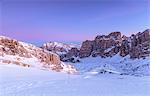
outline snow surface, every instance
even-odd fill
[[[106,74],[97,75],[93,74],[73,75],[66,74],[64,73],[60,73],[49,71],[42,70],[31,68],[27,68],[21,67],[14,65],[8,65],[0,64],[0,96],[150,96],[150,77],[148,76],[138,77],[126,75]]]
[[[0,62],[4,61],[2,60],[7,60],[14,61],[22,63],[31,65],[33,67],[37,67],[38,68],[42,67],[42,65],[40,61],[36,58],[35,57],[29,58],[22,57],[17,55],[7,55],[5,54],[4,56],[0,56]]]
[[[90,72],[95,72],[96,70],[97,74],[98,74],[105,71],[110,73],[119,74],[126,74],[135,75],[139,75],[141,76],[146,75],[150,76],[150,57],[148,57],[144,59],[140,58],[142,59],[130,59],[130,57],[129,56],[123,57],[122,57],[118,54],[112,57],[103,58],[99,57],[92,57],[81,59],[79,63],[72,64],[78,69],[76,70],[80,70],[81,74],[83,74],[87,72],[89,73]]]

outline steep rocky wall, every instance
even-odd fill
[[[150,29],[148,29],[143,32],[140,32],[136,34],[133,34],[129,37],[128,37],[124,35],[122,37],[121,32],[113,32],[107,35],[99,35],[93,40],[87,40],[83,42],[81,47],[79,51],[75,51],[78,53],[73,52],[73,50],[70,50],[70,54],[72,52],[75,54],[79,54],[78,56],[81,58],[83,58],[91,56],[95,57],[98,56],[105,57],[109,57],[114,55],[118,53],[123,57],[129,55],[130,55],[131,58],[142,58],[148,56],[150,56]]]
[[[93,41],[92,41],[87,40],[83,42],[81,48],[80,47],[79,57],[81,58],[90,56],[93,49]]]

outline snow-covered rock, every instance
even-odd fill
[[[72,49],[70,48],[78,47],[74,44],[67,44],[59,42],[49,42],[44,44],[43,44],[42,48],[53,52],[59,54],[64,54],[70,50]]]
[[[57,42],[50,42],[43,44],[43,46],[41,48],[45,49],[51,52],[53,52],[59,55],[61,60],[61,61],[68,62],[73,62],[71,63],[79,62],[79,60],[75,60],[78,58],[76,58],[79,54],[79,49],[80,45],[78,44],[72,44],[74,43],[70,44],[63,43]]]
[[[47,70],[63,71],[67,71],[69,73],[68,71],[70,71],[70,69],[68,70],[66,70],[66,67],[62,66],[62,64],[65,65],[60,59],[58,55],[52,52],[50,52],[41,48],[34,46],[34,45],[23,42],[18,41],[14,39],[9,38],[4,36],[0,36],[0,62],[4,64],[14,64],[26,67],[33,67],[42,69]],[[74,72],[77,72],[75,69],[74,70]],[[71,73],[73,73],[73,70],[72,72],[70,72]]]

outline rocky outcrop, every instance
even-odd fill
[[[141,33],[140,31],[139,33],[135,35],[133,34],[131,37],[131,49],[130,54],[131,58],[138,58],[145,57],[150,55],[150,29],[148,29],[143,32]]]
[[[71,51],[70,49],[66,55],[66,57],[74,57],[72,56],[76,57],[79,56],[79,52],[78,48],[71,48]]]
[[[93,51],[93,41],[92,41],[87,40],[83,42],[79,52],[79,57],[82,58],[90,56],[92,51]]]
[[[118,49],[118,45],[119,45],[121,41],[120,42],[121,38],[121,33],[119,32],[113,32],[108,35],[100,35],[96,37],[93,41],[87,41],[83,42],[83,43],[80,50],[79,57],[87,57],[91,55],[94,57],[99,56],[105,57],[106,56],[110,56],[113,51],[115,54]],[[109,48],[111,48],[114,47],[113,50],[109,51],[111,52],[107,52],[105,51]]]
[[[3,52],[8,55],[18,55],[22,57],[31,58],[31,54],[29,54],[27,50],[15,40],[3,38],[1,38],[0,41],[0,45],[4,47],[2,47],[1,46],[0,51]]]
[[[61,54],[60,57],[61,61],[66,62],[72,62],[73,63],[80,62],[79,58],[78,60],[79,52],[78,48],[71,48],[71,50],[69,50],[67,54]]]
[[[2,38],[1,36],[0,41],[0,45],[1,45],[0,49],[0,53],[2,53],[8,55],[13,55],[13,56],[17,55],[21,57],[30,58],[35,57],[41,61],[39,62],[42,62],[49,65],[53,64],[54,65],[59,69],[62,69],[61,65],[60,67],[61,62],[59,56],[57,56],[57,55],[44,50],[45,49],[38,48],[34,46],[30,45],[26,45],[17,41],[17,40],[12,39],[8,38]]]
[[[69,62],[76,62],[76,60],[80,61],[79,58],[83,58],[91,56],[95,57],[100,56],[105,58],[107,57],[111,57],[117,54],[121,54],[119,55],[123,57],[129,55],[130,55],[131,58],[142,58],[150,55],[150,29],[148,29],[143,32],[140,32],[136,34],[134,34],[129,37],[126,36],[121,34],[121,32],[113,32],[107,35],[100,35],[96,36],[94,40],[87,40],[83,42],[80,48],[73,48],[69,49],[69,51],[65,53],[67,54],[60,55],[61,59],[61,60]]]
[[[109,57],[114,55],[118,53],[123,57],[129,55],[130,55],[131,58],[140,58],[145,57],[150,55],[150,29],[148,29],[143,32],[140,32],[136,34],[131,35],[133,36],[128,37],[124,35],[122,37],[121,32],[113,32],[107,35],[99,35],[93,40],[87,40],[83,42],[81,48],[80,48],[78,57],[83,58],[91,56],[95,57],[98,56],[105,57]],[[76,55],[77,57],[77,54]]]
[[[124,56],[123,57],[129,54],[130,50],[130,48],[128,40],[123,40],[120,47],[120,56]]]
[[[57,71],[61,71],[63,70],[62,61],[61,62],[60,57],[56,54],[48,51],[44,49],[39,48],[31,44],[29,44],[22,42],[17,41],[17,40],[2,36],[0,36],[0,56],[5,60],[0,59],[0,61],[4,62],[4,61],[8,61],[12,63],[18,65],[20,65],[25,66],[23,65],[28,65],[30,64],[25,64],[23,63],[25,58],[28,62],[31,62],[27,60],[30,60],[30,58],[33,60],[37,59],[40,63],[43,68],[50,69]],[[5,56],[12,57],[17,61],[12,61],[9,57],[8,60],[7,59]],[[22,60],[19,61],[20,58],[24,59],[23,60],[21,61]],[[28,57],[29,59],[27,59]],[[34,61],[33,63],[35,63]],[[6,58],[3,58],[4,57]],[[64,66],[64,63],[63,64]],[[35,65],[36,67],[36,64]]]

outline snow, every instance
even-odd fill
[[[30,58],[21,57],[17,55],[13,56],[14,55],[7,55],[5,54],[4,56],[0,56],[0,62],[3,62],[4,60],[15,61],[17,62],[27,64],[32,66],[30,67],[42,68],[42,64],[41,63],[38,59],[34,57]]]
[[[0,65],[0,96],[149,96],[150,94],[149,89],[150,91],[150,81],[149,83],[150,78],[149,76],[137,77],[126,75],[105,74],[99,75],[98,76],[94,74],[75,75],[71,75],[67,74],[54,72],[50,71],[40,70],[32,68],[23,68],[18,66],[12,65]]]
[[[69,43],[65,42],[67,43],[57,42],[50,42],[43,44],[43,47],[47,48],[49,50],[53,50],[54,54],[55,53],[59,55],[62,55],[67,53],[67,52],[73,48],[77,48],[80,49],[81,45],[79,44],[73,43]],[[54,51],[55,48],[57,50]],[[61,51],[61,49],[62,49],[62,50]]]
[[[79,71],[80,73],[76,75],[66,74],[66,71],[70,73],[76,71],[71,65],[66,65],[66,64],[62,62],[61,66],[63,66],[63,72],[55,72],[48,70],[41,69],[36,67],[24,67],[18,66],[14,64],[4,64],[0,61],[0,96],[150,96],[150,74],[149,76],[150,70],[149,72],[150,68],[149,66],[150,62],[150,56],[145,59],[137,59],[133,60],[129,59],[129,55],[123,58],[118,54],[110,58],[102,58],[98,57],[92,58],[94,57],[85,58],[80,60],[81,62],[73,64]],[[4,57],[1,56],[0,59],[13,60],[17,60],[17,58],[20,58],[20,61],[26,63],[30,64],[34,66],[39,65],[37,60],[33,58],[26,58],[15,56],[8,55],[4,55]],[[139,75],[121,75],[121,73],[128,73],[141,74]],[[134,72],[131,71],[136,68],[138,69]]]
[[[57,47],[66,49],[67,51],[74,47],[77,47],[75,45],[71,44],[67,44],[59,42],[49,42],[42,45],[45,46],[53,48]]]
[[[72,64],[78,69],[76,70],[80,70],[81,74],[85,73],[86,72],[92,72],[93,70],[97,70],[98,73],[101,73],[103,71],[109,72],[110,73],[119,74],[123,73],[121,74],[139,75],[150,75],[150,57],[148,57],[144,59],[140,58],[142,59],[130,59],[130,57],[129,56],[123,57],[122,57],[118,54],[114,55],[116,56],[104,58],[98,57],[92,57],[81,59],[79,63]]]
[[[64,62],[61,62],[61,66],[63,67],[63,72],[66,72],[70,74],[77,74],[79,72],[75,69],[77,68],[75,68],[73,66],[69,64],[65,64]]]
[[[109,48],[104,51],[104,52],[108,52],[112,50],[112,49],[116,47],[114,46],[113,46]]]
[[[55,66],[53,64],[49,65],[45,65],[47,64],[41,62],[36,58],[35,57],[29,58],[21,57],[17,55],[13,56],[14,55],[7,55],[5,54],[4,56],[0,56],[0,63],[2,63],[4,65],[9,64],[16,65],[18,64],[13,64],[13,62],[17,62],[20,63],[19,67],[21,64],[25,64],[30,65],[30,67],[36,68],[42,70],[49,70]],[[63,62],[61,62],[61,66],[64,68],[60,71],[62,72],[72,74],[79,73],[77,71],[72,65],[66,64]],[[11,62],[9,63],[4,63],[2,62],[6,60],[9,60]]]

